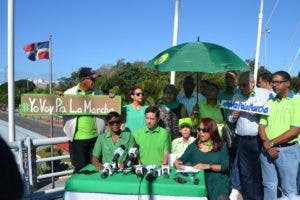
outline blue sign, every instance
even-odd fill
[[[221,103],[221,108],[223,108],[233,110],[237,110],[252,113],[256,113],[264,115],[269,115],[270,110],[271,108],[270,106],[262,105],[257,105],[253,103],[242,102],[240,101],[222,100]]]

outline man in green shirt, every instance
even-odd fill
[[[139,157],[141,164],[146,165],[164,165],[168,164],[168,155],[170,151],[170,147],[171,139],[170,133],[165,129],[159,126],[158,127],[159,113],[158,107],[154,106],[149,106],[145,111],[146,127],[138,130],[134,135],[136,143],[139,145]]]
[[[63,130],[69,139],[70,155],[71,162],[74,167],[74,172],[78,172],[82,168],[91,162],[91,156],[95,141],[96,141],[98,134],[104,131],[105,125],[104,120],[98,117],[90,115],[77,115],[72,116],[63,116],[64,124]],[[98,95],[102,94],[101,91],[94,90],[94,86],[96,79],[98,76],[95,71],[88,67],[84,67],[79,70],[79,74],[78,76],[79,80],[79,84],[65,91],[63,95],[80,95],[84,96],[89,95]]]
[[[277,199],[277,193],[278,177],[280,177],[282,191],[284,198],[291,199],[300,199],[297,195],[297,176],[300,153],[299,137],[300,129],[300,96],[296,95],[290,90],[291,82],[291,77],[286,71],[277,71],[272,76],[272,81],[273,89],[277,96],[266,103],[271,107],[269,115],[260,118],[259,133],[260,137],[263,142],[263,149],[260,156],[261,165],[264,189],[264,200],[273,199]]]
[[[118,159],[118,163],[121,165],[118,167],[123,168],[124,166],[124,162],[128,151],[135,143],[134,139],[131,133],[129,132],[125,132],[121,131],[121,124],[122,122],[121,115],[114,111],[107,114],[106,120],[109,126],[110,131],[103,134],[99,135],[97,140],[94,146],[92,160],[92,162],[95,166],[97,171],[102,170],[103,166],[102,164],[107,163],[111,163],[114,156],[114,152],[122,145],[126,146],[125,147],[125,151]]]

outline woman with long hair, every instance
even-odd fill
[[[130,104],[123,106],[122,111],[124,113],[126,122],[125,125],[125,129],[129,129],[130,132],[134,134],[137,130],[144,127],[145,125],[144,114],[145,116],[145,111],[148,106],[144,104],[144,95],[143,91],[144,90],[139,87],[134,87],[129,90],[128,94],[129,98],[133,101]]]
[[[174,162],[174,166],[178,169],[183,169],[185,163],[190,163],[195,169],[204,170],[205,172],[205,178],[208,191],[208,195],[210,200],[227,200],[229,192],[229,179],[227,174],[229,162],[228,150],[225,144],[223,144],[219,134],[216,122],[210,118],[202,118],[197,128],[197,137],[194,143],[190,144],[182,156]]]

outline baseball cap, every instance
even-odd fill
[[[86,67],[82,67],[79,72],[78,78],[80,79],[85,78],[89,78],[96,79],[98,76],[96,72],[97,71],[95,71],[91,68]]]
[[[181,126],[186,126],[191,127],[192,126],[192,122],[191,118],[183,118],[179,119],[179,128],[183,127]]]

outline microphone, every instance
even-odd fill
[[[114,156],[112,160],[113,163],[117,163],[118,158],[123,154],[125,150],[125,146],[123,145],[119,145],[121,146],[117,148],[114,152]]]
[[[147,167],[148,170],[148,174],[146,176],[146,180],[150,182],[152,182],[156,179],[158,175],[158,171],[156,169],[155,165],[151,165]]]
[[[141,165],[136,165],[135,170],[135,174],[139,177],[143,177],[147,171],[147,169]]]
[[[113,166],[111,164],[107,163],[106,164],[105,162],[104,167],[101,174],[101,178],[107,178],[109,174],[110,175],[111,175],[113,170]]]
[[[169,178],[170,170],[168,165],[162,165],[161,172],[162,170],[162,174],[164,178]]]
[[[136,144],[134,146],[129,149],[128,153],[128,157],[125,162],[125,166],[127,167],[131,166],[135,161],[136,163],[139,153],[138,148],[139,150],[139,146],[140,145]]]

